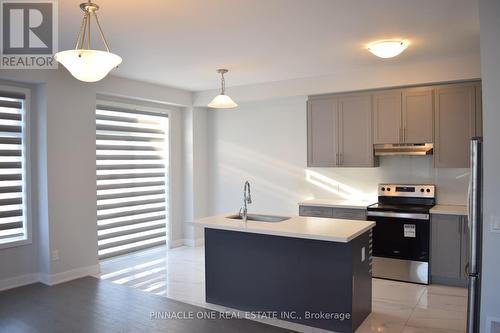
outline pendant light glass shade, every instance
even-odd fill
[[[78,80],[86,82],[96,82],[102,80],[112,69],[116,67],[122,62],[122,58],[110,52],[95,50],[88,50],[82,49],[80,50],[69,50],[60,52],[55,55],[55,60],[62,64]]]
[[[84,11],[84,15],[80,29],[77,38],[75,49],[71,50],[62,51],[55,54],[54,59],[60,63],[78,80],[86,82],[97,82],[104,78],[110,71],[118,66],[122,62],[122,58],[115,54],[111,53],[98,19],[96,12],[100,7],[93,3],[89,1],[80,5],[80,8]],[[94,17],[101,38],[107,51],[95,50],[91,49],[91,18]]]
[[[225,93],[225,81],[224,74],[228,72],[228,70],[226,69],[220,69],[216,71],[221,74],[221,93],[214,98],[208,105],[208,107],[212,108],[221,109],[227,109],[234,108],[238,107],[238,104],[237,104],[233,101],[231,97],[227,96]]]
[[[209,106],[207,107],[224,109],[229,108],[234,108],[238,106],[232,99],[232,98],[226,95],[222,94],[215,96],[215,98],[207,105]]]

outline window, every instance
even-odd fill
[[[27,143],[28,125],[27,114],[27,98],[28,92],[21,89],[10,89],[6,87],[0,87],[0,248],[30,243],[30,226],[28,222],[27,196],[29,192],[27,188],[27,178],[29,174],[27,166],[27,159],[29,155]]]
[[[96,109],[96,149],[98,256],[102,259],[166,243],[168,226],[168,118],[167,114],[143,110],[132,110],[101,106]]]

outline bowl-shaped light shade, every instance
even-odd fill
[[[224,94],[220,94],[215,97],[208,105],[208,107],[212,108],[223,109],[236,108],[238,105],[228,96]]]
[[[409,45],[409,42],[405,40],[385,40],[381,41],[376,41],[369,44],[367,48],[373,54],[381,58],[391,58],[396,56],[403,52]]]
[[[122,62],[122,58],[112,53],[105,51],[81,49],[75,49],[55,53],[54,59],[60,63],[78,80],[86,82],[96,82],[104,78],[112,69],[116,67]]]

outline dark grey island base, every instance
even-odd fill
[[[277,314],[277,318],[314,327],[341,332],[354,332],[357,328],[371,312],[372,294],[370,245],[371,230],[346,243],[306,239],[251,233],[205,228],[206,302],[245,311],[262,312]]]

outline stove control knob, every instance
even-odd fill
[[[429,193],[431,192],[430,189],[427,189],[426,192]]]
[[[383,188],[382,186],[381,191],[385,191],[386,190],[384,186]]]
[[[425,192],[424,191],[423,187],[422,189],[420,189],[421,192]]]
[[[391,191],[391,188],[387,188],[387,191]]]

